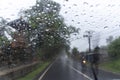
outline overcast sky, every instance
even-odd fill
[[[81,39],[75,40],[76,38],[74,35],[73,38],[75,39],[71,39],[72,43],[71,45],[72,47],[77,46],[80,51],[82,50],[86,50],[88,47],[88,43],[87,38],[83,38],[83,35],[86,30],[91,30],[95,31],[93,36],[92,39],[91,43],[94,43],[91,45],[102,45],[106,44],[106,38],[111,35],[114,35],[114,37],[119,36],[120,32],[120,0],[53,0],[61,4],[61,10],[60,14],[65,18],[65,23],[66,21],[67,25],[72,25],[76,27],[81,29],[80,33],[77,37],[81,37]],[[11,20],[16,19],[18,15],[18,13],[21,9],[25,9],[30,8],[30,6],[34,5],[36,1],[34,0],[0,0],[0,17],[2,17],[10,21]],[[100,39],[100,41],[97,40]]]

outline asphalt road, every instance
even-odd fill
[[[93,77],[92,73],[90,68],[87,68],[87,71],[84,73],[81,72],[81,67],[80,62],[78,62],[74,60],[67,57],[67,55],[63,54],[59,56],[53,63],[54,64],[51,64],[39,78],[38,80],[94,80]],[[99,71],[98,80],[120,80],[120,76],[112,73],[106,72],[101,70]]]

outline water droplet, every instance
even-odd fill
[[[15,16],[15,14],[11,14],[11,16]]]
[[[39,16],[38,18],[35,19],[40,20]]]
[[[88,5],[88,2],[83,2],[84,5]]]
[[[46,10],[49,10],[49,8],[46,8]]]
[[[94,16],[89,16],[92,17]]]
[[[90,5],[90,7],[93,7],[93,5]]]
[[[39,7],[39,4],[35,5],[38,7]]]
[[[76,17],[80,15],[75,15]]]
[[[45,20],[47,20],[47,17],[45,17]]]
[[[77,23],[80,24],[80,22]]]
[[[50,7],[50,4],[47,4],[48,7]]]
[[[43,15],[45,12],[42,12]]]
[[[77,4],[73,4],[73,6],[77,6]]]
[[[69,0],[64,0],[67,1]]]
[[[67,11],[65,11],[65,14],[67,14]]]
[[[107,26],[105,26],[104,29],[109,27]]]

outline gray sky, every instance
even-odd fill
[[[77,46],[80,51],[82,50],[86,50],[88,47],[88,43],[87,38],[83,38],[84,31],[89,30],[94,30],[95,32],[92,38],[92,41],[93,45],[98,45],[96,44],[102,45],[106,44],[106,38],[111,35],[114,35],[114,37],[119,36],[120,30],[119,32],[120,26],[120,0],[53,0],[61,4],[61,10],[60,14],[65,18],[65,23],[66,21],[67,25],[72,25],[76,27],[81,29],[80,35],[76,36],[82,38],[77,40],[72,41],[71,47]],[[18,12],[22,9],[26,9],[35,4],[35,0],[0,0],[0,17],[3,17],[8,20],[12,20],[17,18],[18,14]],[[71,37],[75,38],[77,37],[73,36]],[[100,39],[100,41],[96,41],[99,39]]]
[[[9,20],[9,19],[12,20],[17,18],[18,14],[18,13],[20,10],[30,8],[30,6],[34,5],[36,1],[37,0],[0,0],[0,17],[1,17],[5,18]]]

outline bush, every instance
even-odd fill
[[[116,39],[109,44],[108,47],[108,53],[110,57],[110,58],[115,59],[120,57],[120,37],[117,39]]]

